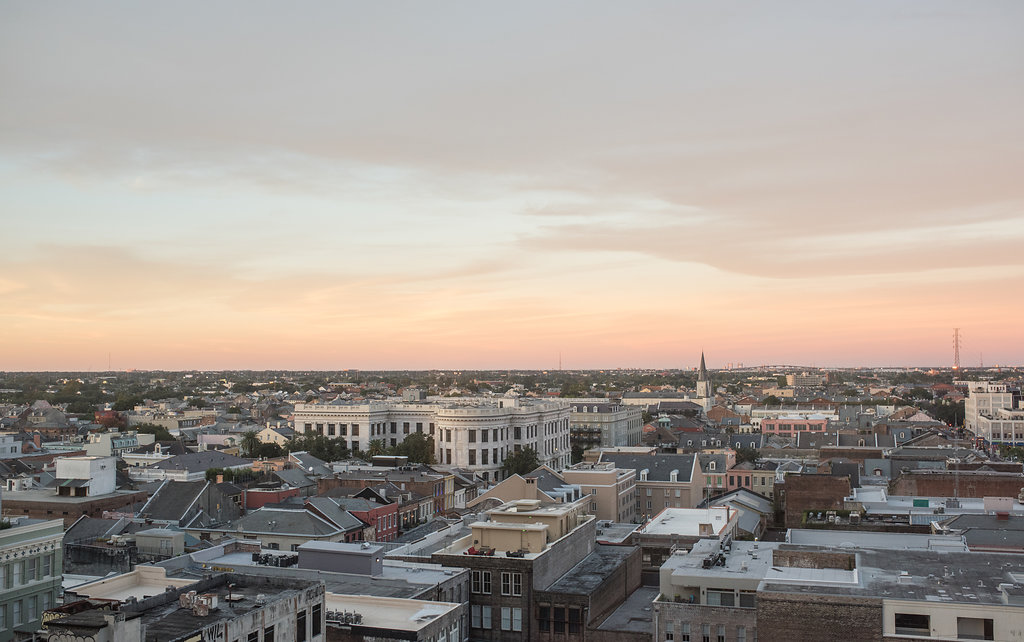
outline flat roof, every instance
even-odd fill
[[[651,634],[653,619],[653,602],[660,590],[656,587],[641,586],[628,596],[622,604],[597,627],[598,630],[609,631],[624,631]]]
[[[725,554],[724,566],[703,567],[704,558],[719,551],[718,542],[702,539],[689,554],[676,553],[667,560],[663,568],[671,569],[672,584],[681,585],[694,580],[709,583],[726,578],[757,582],[757,590],[794,593],[861,596],[887,599],[970,604],[1004,604],[1000,585],[1017,583],[1014,577],[1024,577],[1024,556],[1010,553],[988,553],[889,548],[847,548],[765,542],[733,542],[731,552]],[[774,564],[774,551],[819,553],[823,552],[848,553],[855,557],[855,569],[809,569]]]
[[[355,612],[362,616],[360,626],[407,631],[418,631],[437,619],[460,608],[461,604],[456,603],[425,601],[410,599],[382,597],[371,595],[352,595],[327,592],[325,596],[325,608],[328,612],[333,611]]]
[[[58,495],[55,489],[28,489],[30,490],[3,491],[3,500],[39,503],[61,503],[76,504],[85,503],[112,497],[144,494],[144,491],[118,490],[106,494],[82,496],[70,496]]]
[[[968,548],[960,535],[944,535],[855,531],[818,530],[812,529],[789,529],[786,542],[799,545],[812,545],[847,549],[860,548],[887,548],[895,550],[938,550],[967,552]]]
[[[723,507],[712,507],[703,509],[666,508],[639,529],[641,534],[662,535],[700,536],[700,524],[711,524],[715,535],[719,534],[727,525],[727,519],[730,514],[736,514],[736,510],[728,510]]]

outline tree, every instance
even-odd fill
[[[243,434],[240,444],[240,448],[243,453],[250,457],[253,457],[258,449],[261,443],[256,432],[251,430]]]
[[[782,400],[778,397],[774,395],[769,395],[762,400],[762,404],[767,406],[771,406],[775,405],[782,406]]]
[[[571,462],[575,464],[583,461],[584,453],[585,452],[583,447],[579,445],[573,445],[571,451]]]
[[[142,423],[132,427],[132,428],[141,434],[154,434],[157,441],[174,441],[175,437],[163,426],[150,423]]]
[[[532,447],[527,447],[508,456],[502,464],[502,469],[506,476],[510,476],[514,474],[522,475],[530,472],[534,470],[540,465],[537,453]]]
[[[383,439],[374,439],[369,442],[367,448],[366,454],[370,457],[386,454],[386,446]]]
[[[237,406],[232,406],[227,409],[227,414],[231,414],[240,415],[242,414],[242,409]]]
[[[756,463],[760,458],[760,454],[758,450],[754,448],[744,447],[736,449],[736,459],[737,463],[749,462]]]
[[[391,453],[395,455],[406,456],[410,463],[420,463],[431,464],[435,462],[434,455],[434,450],[435,446],[433,438],[420,432],[414,432],[405,437],[403,441],[391,449]]]

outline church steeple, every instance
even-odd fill
[[[714,403],[714,396],[712,384],[706,366],[704,354],[702,351],[696,386],[697,401],[703,408],[705,413],[710,410]]]

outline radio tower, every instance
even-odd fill
[[[960,328],[954,328],[953,337],[954,358],[953,363],[953,370],[960,370],[960,351],[961,345]]]

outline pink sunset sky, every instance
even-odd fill
[[[704,349],[710,365],[780,363],[827,366],[950,365],[953,327],[963,328],[963,365],[1024,364],[1024,118],[1024,2],[614,2],[297,3],[2,3],[0,12],[0,370],[150,369],[533,368],[565,368],[693,367]]]

